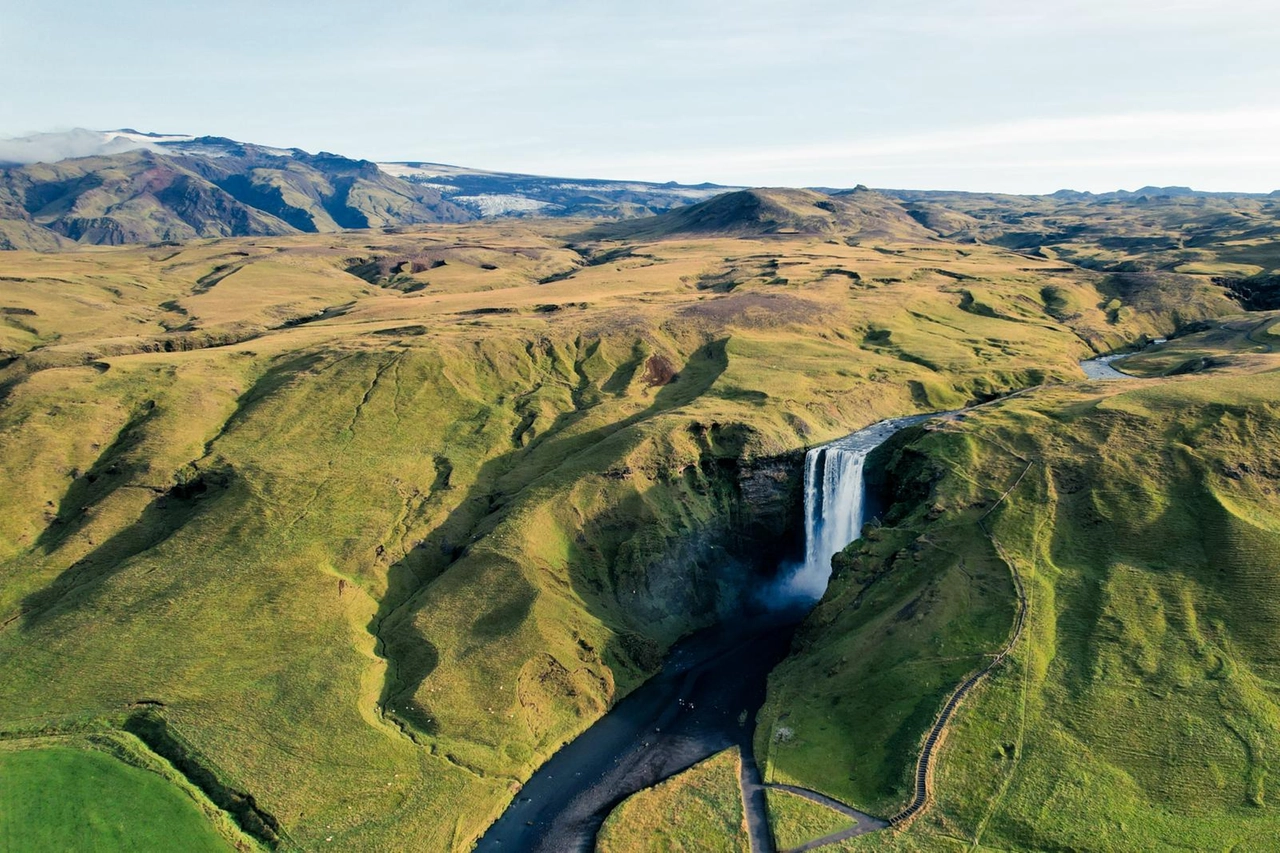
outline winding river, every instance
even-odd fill
[[[1132,379],[1137,377],[1124,373],[1112,366],[1115,363],[1136,354],[1140,351],[1111,354],[1080,362],[1080,366],[1088,379],[1095,380],[1109,380]],[[1144,350],[1166,342],[1166,338],[1158,338],[1148,343]]]

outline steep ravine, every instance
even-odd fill
[[[518,794],[516,800],[478,843],[481,850],[589,851],[608,812],[628,796],[676,774],[726,748],[736,746],[750,765],[747,777],[758,779],[752,745],[756,714],[764,700],[768,674],[789,653],[795,627],[821,594],[827,576],[821,565],[829,563],[832,539],[856,537],[865,517],[863,463],[874,448],[899,431],[929,415],[881,422],[839,441],[808,451],[803,466],[794,458],[747,465],[737,470],[738,508],[751,520],[776,519],[785,506],[787,517],[803,519],[804,537],[786,561],[767,549],[757,550],[754,567],[739,576],[733,609],[721,611],[715,624],[677,643],[664,660],[663,668],[541,767]],[[758,830],[753,850],[772,849],[764,828],[768,824],[756,781],[747,800],[749,823]],[[797,500],[793,483],[803,470],[803,500]]]
[[[689,601],[688,592],[666,595],[688,585],[691,565],[696,587],[715,577],[715,588],[704,592],[719,614],[717,623],[676,644],[665,659],[663,669],[540,768],[499,821],[481,839],[478,849],[591,850],[596,834],[610,810],[632,793],[653,785],[726,748],[737,745],[755,773],[755,750],[770,758],[775,737],[753,738],[755,724],[771,671],[792,653],[793,634],[804,619],[799,653],[819,641],[828,616],[804,617],[825,592],[833,554],[844,587],[850,574],[858,576],[854,610],[885,571],[864,572],[844,546],[860,538],[864,520],[887,515],[890,523],[934,511],[926,507],[937,467],[909,449],[922,423],[941,414],[887,420],[808,452],[801,467],[796,455],[743,464],[726,457],[704,459],[702,469],[709,483],[733,483],[732,517],[687,539],[676,551],[646,566],[645,594],[656,616],[666,602]],[[788,564],[775,549],[759,549],[764,533],[788,515],[803,526],[802,546]],[[791,711],[772,706],[762,732],[791,732],[784,723]],[[749,823],[765,826],[767,815],[748,810]],[[893,553],[912,559],[912,550],[897,543]],[[721,545],[737,536],[735,554]],[[868,818],[866,830],[885,824]],[[945,674],[936,689],[947,688]]]
[[[742,460],[711,439],[714,430],[693,426],[694,433],[704,433],[704,450],[697,471],[683,471],[717,510],[709,523],[668,547],[624,560],[615,582],[619,600],[639,629],[646,617],[670,624],[674,619],[696,630],[663,653],[655,641],[638,636],[627,650],[637,665],[662,663],[657,672],[543,764],[477,845],[479,850],[590,850],[603,819],[621,799],[667,778],[728,747],[736,745],[749,750],[755,710],[763,702],[766,673],[786,655],[798,612],[769,612],[756,598],[783,558],[801,540],[802,461],[799,453]],[[634,593],[626,589],[630,578],[635,580]]]

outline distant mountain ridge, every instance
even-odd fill
[[[245,143],[223,137],[81,129],[0,141],[0,249],[55,250],[77,242],[109,245],[232,236],[264,236],[465,221],[496,216],[581,216],[599,219],[645,216],[709,198],[732,187],[558,178],[486,171],[419,162],[379,164],[325,152],[317,153]]]
[[[438,189],[411,184],[386,174],[371,162],[331,154],[269,148],[218,137],[150,137],[134,134],[99,138],[99,148],[112,152],[45,163],[38,162],[0,170],[0,248],[55,248],[69,241],[107,245],[231,236],[266,236],[303,232],[330,232],[350,228],[384,227],[433,222],[460,222],[475,218],[470,211],[446,200]],[[83,147],[93,141],[80,138],[67,143]]]
[[[1190,187],[1180,186],[1145,186],[1133,191],[1121,190],[1099,193],[1066,189],[1056,191],[1049,197],[1070,200],[1098,200],[1152,198],[1233,198],[1237,197],[1270,198],[1280,197],[1280,190],[1264,193],[1220,192],[1196,190]]]
[[[1079,236],[1059,218],[1075,218],[1099,205],[1140,206],[1183,216],[1182,205],[1200,206],[1196,221],[1213,228],[1223,216],[1239,221],[1243,233],[1277,233],[1276,201],[1280,194],[1209,193],[1175,185],[1097,194],[1067,190],[1039,196],[911,190],[753,189],[732,186],[556,177],[492,171],[420,161],[382,162],[247,143],[217,136],[80,129],[0,141],[0,249],[58,250],[78,243],[111,245],[234,236],[265,236],[469,221],[497,217],[572,217],[616,221],[587,231],[598,239],[659,238],[684,234],[756,236],[791,233],[840,235],[854,240],[943,237],[963,242],[990,242],[1030,252]],[[1135,222],[1133,226],[1153,240],[1156,232]]]

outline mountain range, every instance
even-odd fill
[[[421,161],[381,162],[236,141],[225,137],[79,129],[0,141],[0,249],[54,250],[76,244],[116,245],[236,236],[265,236],[462,222],[499,217],[562,217],[635,222],[601,226],[591,235],[603,239],[653,238],[664,233],[767,234],[863,231],[916,238],[926,233],[960,241],[988,241],[1027,252],[1076,238],[1099,208],[1124,209],[1140,232],[1145,217],[1196,225],[1215,238],[1234,227],[1244,233],[1276,231],[1276,201],[1280,194],[1208,193],[1184,187],[1152,187],[1098,194],[1062,190],[1048,196],[829,188],[741,194],[744,187],[553,177],[486,170]],[[652,220],[649,216],[687,207],[679,218]],[[1090,249],[1100,245],[1091,233]]]
[[[723,193],[724,187],[547,178],[419,163],[379,164],[324,152],[317,154],[235,141],[224,137],[148,134],[130,130],[103,132],[78,130],[0,142],[0,248],[54,250],[74,242],[111,245],[233,236],[264,236],[468,221],[494,215],[529,215],[612,217],[647,215]]]

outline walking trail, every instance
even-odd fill
[[[810,841],[785,853],[798,853],[835,844],[854,837],[889,828],[904,829],[932,803],[934,760],[956,709],[977,684],[1005,660],[1022,634],[1028,607],[1024,585],[1015,563],[986,525],[985,520],[1023,480],[1034,463],[1029,460],[1026,467],[1015,481],[977,522],[1011,571],[1018,600],[1018,608],[1013,629],[1007,642],[987,665],[972,675],[955,690],[940,713],[926,738],[917,763],[912,800],[901,811],[885,820],[864,813],[817,791],[790,785],[758,783],[758,787],[782,790],[804,797],[848,816],[856,822],[854,826]],[[757,830],[751,831],[752,853],[771,853],[774,849],[765,818],[763,831],[766,836],[762,845],[757,847]],[[745,801],[748,794],[746,768],[748,763],[744,754],[743,792]],[[759,772],[750,761],[757,779]]]

